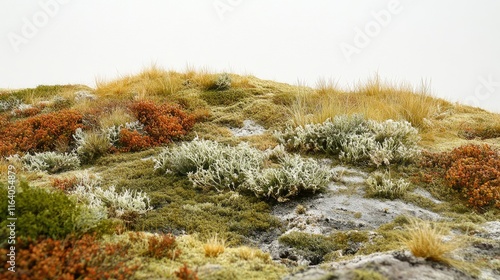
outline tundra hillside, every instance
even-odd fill
[[[138,74],[124,76],[114,80],[97,80],[95,89],[82,85],[42,85],[32,89],[0,90],[0,279],[11,279],[496,279],[500,278],[500,115],[433,97],[426,86],[388,83],[376,76],[349,89],[338,88],[332,81],[320,80],[314,88],[262,80],[255,77],[191,69],[181,73],[153,66]]]

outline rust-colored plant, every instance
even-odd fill
[[[463,146],[457,148],[448,153],[441,153],[437,154],[427,153],[424,154],[424,159],[421,163],[423,167],[433,168],[435,176],[443,176],[447,185],[462,193],[467,200],[469,205],[477,210],[482,211],[492,206],[500,208],[500,156],[499,152],[494,150],[487,144],[481,145],[475,145],[471,144]],[[430,180],[429,176],[424,176],[426,181]]]
[[[128,255],[129,245],[117,244],[103,244],[97,241],[94,236],[86,235],[80,239],[70,238],[63,240],[44,239],[36,242],[32,240],[22,241],[19,238],[17,242],[16,271],[14,274],[6,269],[0,276],[3,279],[111,279],[129,279],[140,266],[127,263],[132,257]],[[7,249],[0,249],[2,262],[7,268],[8,264],[5,260]]]
[[[178,105],[168,104],[157,105],[151,101],[138,101],[129,106],[137,120],[144,125],[144,130],[151,139],[154,145],[159,145],[171,142],[174,139],[186,134],[193,127],[195,120],[193,116],[183,111]]]
[[[77,182],[77,178],[74,176],[70,177],[53,178],[51,179],[51,183],[52,187],[67,192],[71,190],[75,187]]]
[[[83,127],[82,120],[82,116],[78,111],[72,110],[63,110],[61,111],[39,115],[24,119],[8,123],[0,128],[0,155],[10,155],[19,152],[41,152],[54,150],[58,147],[68,146],[73,141],[72,136],[76,129]]]
[[[182,252],[177,248],[177,244],[174,236],[170,234],[163,234],[159,236],[152,236],[148,238],[148,251],[146,252],[146,256],[153,257],[159,259],[166,257],[170,259],[174,259],[178,257]]]
[[[46,106],[45,104],[39,104],[36,106],[34,106],[22,109],[15,109],[13,110],[13,114],[17,117],[23,118],[30,117],[34,116],[40,113]]]
[[[140,134],[137,130],[131,131],[127,129],[121,129],[119,141],[118,140],[119,151],[124,152],[133,152],[143,150],[153,146],[153,142],[150,136]]]
[[[175,276],[180,280],[198,280],[197,272],[190,269],[189,268],[186,263],[184,265],[180,267],[178,271],[175,271]]]

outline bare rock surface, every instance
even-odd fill
[[[416,217],[426,220],[437,220],[448,219],[439,214],[401,200],[375,199],[365,197],[365,181],[369,174],[360,170],[342,166],[332,168],[338,175],[336,181],[331,183],[325,192],[300,199],[274,205],[271,213],[283,222],[284,228],[257,239],[258,246],[264,251],[269,253],[274,260],[291,267],[302,267],[298,271],[282,278],[288,280],[365,279],[369,278],[356,278],[356,271],[365,271],[377,273],[388,279],[428,280],[433,279],[478,279],[487,280],[500,279],[500,221],[487,222],[479,226],[478,230],[470,233],[477,240],[455,252],[454,258],[465,263],[471,263],[484,260],[490,262],[490,268],[482,268],[475,277],[450,266],[415,257],[408,251],[381,252],[368,255],[356,255],[364,243],[349,242],[348,247],[333,253],[339,256],[355,255],[350,260],[324,263],[323,256],[313,255],[281,243],[277,239],[282,235],[295,231],[316,234],[327,235],[340,231],[350,231],[362,230],[368,233],[368,243],[381,237],[376,231],[381,225],[392,222],[397,216],[403,215]],[[429,199],[437,204],[442,202],[423,189],[417,189],[413,193]],[[322,160],[322,164],[330,165],[332,161]]]
[[[265,133],[266,129],[252,120],[244,120],[243,123],[243,127],[239,128],[230,128],[230,129],[234,136],[240,137],[245,136],[261,135]]]
[[[340,182],[334,182],[330,184],[327,192],[310,197],[303,198],[295,201],[276,205],[273,209],[272,214],[282,220],[286,226],[288,231],[299,231],[320,234],[327,234],[337,230],[343,230],[364,229],[369,230],[378,228],[380,225],[391,222],[396,217],[402,215],[407,215],[421,218],[429,220],[436,220],[441,219],[441,215],[400,200],[384,200],[364,197],[363,183],[368,174],[363,172],[344,168],[344,172],[341,172]],[[350,184],[362,185],[351,192],[346,192]],[[297,213],[296,209],[298,205],[304,206],[306,210],[304,214]],[[334,171],[339,171],[342,167],[335,167]]]
[[[411,255],[411,253],[404,251],[393,251],[395,252],[375,253],[370,255],[357,257],[349,261],[335,262],[323,265],[322,268],[314,268],[284,277],[283,280],[308,280],[333,279],[346,280],[355,279],[354,270],[374,271],[391,280],[433,280],[437,279],[444,280],[450,280],[461,279],[466,280],[474,278],[452,267],[432,262],[427,261],[421,258],[417,258]]]

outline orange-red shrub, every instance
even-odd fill
[[[198,277],[196,271],[194,271],[190,270],[186,263],[184,265],[180,267],[178,271],[175,272],[176,277],[180,280],[198,280]]]
[[[0,258],[5,269],[0,275],[1,279],[76,279],[129,279],[139,267],[139,265],[131,265],[126,263],[134,257],[128,255],[129,245],[115,244],[109,244],[105,245],[98,242],[93,236],[86,235],[79,239],[71,238],[64,240],[43,239],[36,242],[31,240],[25,241],[18,240],[16,246],[16,273],[6,270],[9,265],[6,261],[7,249],[0,249]]]
[[[74,176],[70,177],[60,178],[52,178],[51,181],[51,186],[55,188],[66,192],[71,190],[75,187],[77,182],[77,178]]]
[[[68,145],[73,141],[72,136],[76,129],[83,127],[81,114],[77,111],[73,110],[63,110],[61,111],[39,115],[25,119],[12,122],[5,125],[0,128],[0,155],[8,155],[20,152],[40,152],[52,150],[60,146]]]
[[[131,131],[127,129],[122,129],[120,132],[120,137],[118,143],[119,151],[124,152],[133,152],[143,150],[148,148],[152,146],[153,144],[152,138],[146,135],[142,135],[137,131]]]
[[[42,108],[38,107],[33,107],[22,110],[18,109],[16,109],[12,112],[14,113],[16,117],[20,117],[22,118],[34,116],[40,113],[44,106]]]
[[[425,153],[422,167],[433,168],[437,176],[443,176],[447,184],[451,187],[463,193],[470,206],[478,210],[484,210],[491,206],[500,207],[500,154],[488,145],[474,145],[472,144],[459,147],[448,153],[438,153],[440,154]]]
[[[159,145],[171,142],[174,139],[184,135],[191,130],[195,122],[195,118],[191,115],[183,111],[179,106],[172,104],[167,104],[157,105],[151,101],[139,101],[130,105],[130,109],[138,121],[144,125],[144,130],[151,139],[153,145]]]
[[[148,251],[146,252],[146,256],[153,257],[159,259],[166,257],[170,259],[175,259],[180,255],[181,251],[177,248],[177,244],[174,236],[170,234],[162,235],[155,237],[157,236],[152,236],[148,238]]]

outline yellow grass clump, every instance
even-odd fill
[[[238,248],[237,247],[236,252],[237,256],[241,259],[246,260],[261,259],[262,261],[269,262],[272,260],[270,255],[268,254],[270,253],[265,253],[259,249],[246,246],[242,246]]]
[[[216,257],[225,252],[225,240],[220,238],[219,238],[217,234],[215,234],[215,235],[208,239],[206,243],[203,246],[204,252],[206,257]]]
[[[159,96],[170,95],[175,93],[182,88],[183,79],[179,73],[172,71],[167,71],[155,65],[153,65],[136,75],[125,75],[115,80],[110,81],[100,78],[96,78],[96,94],[100,96],[130,97],[145,96]]]
[[[423,258],[430,261],[438,262],[450,265],[454,265],[458,264],[458,261],[451,258],[451,253],[461,247],[461,242],[453,241],[444,241],[446,234],[446,229],[441,226],[430,224],[432,223],[412,219],[407,226],[407,234],[401,237],[401,241],[411,252],[414,256]]]
[[[125,109],[120,107],[115,107],[109,114],[102,117],[99,122],[100,122],[100,126],[104,128],[114,126],[124,125],[128,122],[132,122],[135,120],[133,116]]]
[[[419,88],[415,88],[410,85],[405,83],[395,84],[382,81],[378,75],[364,83],[360,83],[350,90],[345,90],[338,87],[336,82],[319,79],[316,90],[312,92],[301,92],[297,93],[296,100],[291,107],[291,111],[295,125],[304,125],[308,123],[321,123],[328,119],[340,115],[362,114],[367,118],[381,121],[389,119],[398,120],[408,120],[414,127],[424,128],[430,124],[430,119],[441,110],[441,107],[448,103],[446,101],[432,97],[428,86],[424,82]]]

